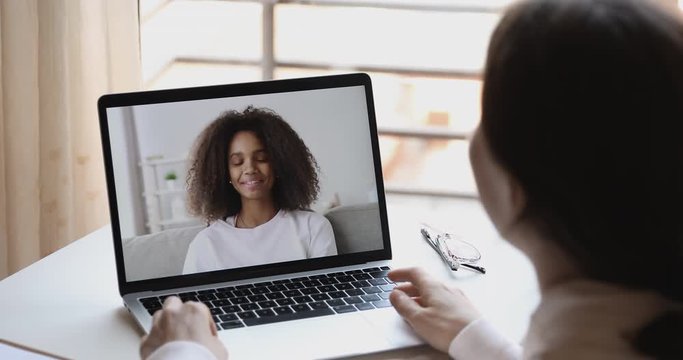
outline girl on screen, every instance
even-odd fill
[[[226,111],[210,124],[197,138],[191,159],[192,163],[188,175],[188,205],[190,212],[206,221],[208,227],[197,234],[188,249],[183,270],[185,274],[335,255],[337,251],[332,226],[325,217],[307,209],[316,200],[319,190],[318,169],[316,161],[303,141],[293,129],[275,112],[250,106],[243,111]]]

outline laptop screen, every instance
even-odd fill
[[[174,283],[234,279],[311,269],[390,258],[390,249],[370,77],[361,73],[323,77],[109,95],[102,96],[99,103],[115,250],[120,284],[173,279]]]

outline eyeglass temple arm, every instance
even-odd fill
[[[470,264],[464,263],[460,263],[460,266],[462,266],[473,270],[482,273],[480,274],[484,274],[486,273],[486,269],[484,267]]]

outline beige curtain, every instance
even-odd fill
[[[140,82],[138,0],[0,0],[0,280],[109,222],[107,200],[96,104],[98,96],[109,92],[138,90]]]

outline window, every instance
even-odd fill
[[[387,193],[436,195],[469,198],[476,197],[476,189],[469,165],[467,136],[477,124],[480,114],[481,72],[490,35],[500,16],[501,9],[514,0],[297,0],[275,1],[140,0],[142,61],[145,88],[152,89],[286,78],[358,71],[367,72],[372,78]]]

